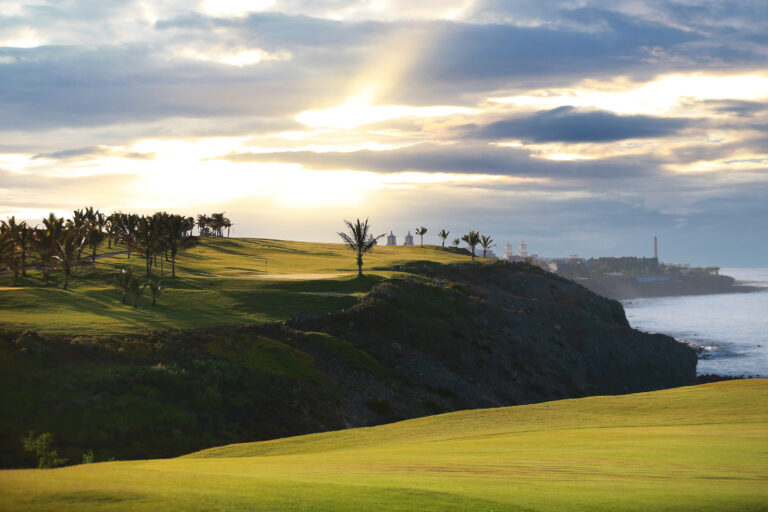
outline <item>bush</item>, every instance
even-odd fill
[[[38,459],[38,468],[52,468],[64,465],[68,460],[58,456],[58,452],[52,447],[53,441],[53,435],[50,433],[44,433],[37,435],[34,431],[30,431],[27,436],[21,438],[22,443],[25,450],[35,455]]]

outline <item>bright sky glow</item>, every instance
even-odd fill
[[[216,16],[226,17],[229,16],[234,16],[238,17],[247,15],[251,12],[256,12],[266,10],[274,6],[275,0],[205,0],[201,3],[203,12]]]
[[[260,49],[243,50],[235,52],[209,53],[199,52],[195,50],[188,49],[180,53],[186,58],[203,61],[217,62],[238,67],[254,65],[266,61],[290,60],[291,56],[286,52],[272,54]]]
[[[622,114],[650,114],[655,115],[668,113],[681,107],[685,102],[722,99],[741,100],[755,100],[768,98],[768,75],[744,75],[720,76],[695,74],[693,75],[673,75],[665,76],[641,86],[636,86],[620,81],[608,83],[586,83],[581,87],[539,90],[526,95],[491,98],[491,102],[538,108],[554,108],[562,106],[587,107],[607,110]],[[691,112],[691,116],[699,114]]]
[[[39,33],[28,27],[23,27],[23,28],[4,33],[0,30],[0,47],[27,48],[33,48],[45,44],[44,39],[37,34]]]
[[[390,120],[408,117],[424,118],[449,116],[455,114],[476,114],[478,110],[471,108],[451,106],[439,106],[415,107],[400,105],[360,105],[355,99],[339,107],[322,110],[312,110],[303,112],[296,116],[296,120],[310,127],[329,127],[343,129],[350,129],[369,124]]]

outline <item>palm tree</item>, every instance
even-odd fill
[[[415,234],[419,235],[420,237],[420,246],[423,247],[423,235],[427,233],[427,228],[423,226],[421,226],[415,230]]]
[[[106,224],[106,218],[99,210],[94,211],[91,207],[87,213],[88,220],[86,228],[87,236],[87,244],[91,247],[92,251],[91,258],[95,264],[97,247],[103,241],[106,236],[103,229]]]
[[[227,238],[231,237],[230,236],[230,230],[233,224],[231,222],[229,218],[225,218],[224,221],[224,227],[226,227],[227,231]]]
[[[217,213],[213,213],[209,219],[209,224],[212,229],[214,236],[218,237],[222,237],[223,235],[222,231],[225,226],[225,221],[224,212],[219,212]]]
[[[475,260],[475,250],[476,246],[480,243],[480,233],[474,230],[470,230],[470,232],[462,236],[461,240],[467,243],[471,250],[472,258],[472,262],[476,261]]]
[[[172,265],[172,278],[175,278],[175,260],[178,250],[189,243],[189,238],[185,237],[188,229],[190,218],[185,218],[179,215],[170,215],[165,219],[166,227],[167,247],[170,252]]]
[[[358,218],[355,224],[347,220],[344,221],[348,228],[349,233],[339,232],[338,234],[346,245],[355,252],[358,269],[358,277],[362,277],[363,255],[372,250],[378,240],[386,235],[382,234],[375,237],[370,233],[371,229],[367,219],[363,224]]]
[[[198,214],[197,217],[197,224],[199,232],[199,236],[206,236],[208,233],[208,226],[210,219],[204,214]]]
[[[55,253],[53,257],[62,267],[65,275],[64,290],[67,290],[72,268],[79,262],[79,256],[86,241],[85,237],[72,223],[68,223],[67,227],[62,233],[60,238],[56,240]]]
[[[147,283],[142,284],[139,280],[135,275],[130,281],[129,285],[128,294],[131,296],[133,308],[137,308],[138,301],[147,285]]]
[[[87,235],[88,213],[88,209],[82,209],[73,211],[73,217],[68,222],[78,233],[78,234],[83,236],[84,240],[87,244]],[[85,244],[85,243],[80,248],[78,252],[77,257],[79,259],[81,258],[82,250]]]
[[[151,280],[148,284],[152,298],[152,305],[155,306],[157,298],[159,297],[164,288],[162,285],[162,280],[157,281]]]
[[[13,284],[16,285],[18,281],[19,268],[21,264],[20,254],[16,245],[12,238],[4,231],[0,231],[0,264],[6,269],[13,272],[14,277]]]
[[[119,270],[114,279],[113,284],[122,294],[122,303],[125,304],[127,296],[130,290],[131,283],[135,277],[133,267],[129,266],[126,266]]]
[[[445,247],[445,243],[450,233],[450,232],[446,230],[443,228],[439,233],[438,231],[438,235],[442,240],[442,245],[443,249]]]
[[[495,245],[494,243],[493,245],[493,239],[488,235],[482,235],[481,238],[480,243],[483,248],[483,258],[487,257],[486,256],[487,250]]]
[[[20,270],[22,275],[26,276],[26,254],[32,242],[33,236],[33,230],[27,226],[26,222],[23,221],[19,223],[16,222],[15,216],[12,216],[5,221],[1,221],[0,228],[15,246],[18,253]],[[18,273],[18,268],[14,271]]]
[[[148,276],[151,275],[151,270],[153,262],[153,258],[160,247],[162,232],[158,224],[159,220],[154,217],[149,217],[141,216],[139,220],[137,228],[130,236],[130,244],[144,257],[146,264],[146,272]]]
[[[461,242],[461,239],[459,238],[455,238],[452,242],[454,248],[458,248]]]

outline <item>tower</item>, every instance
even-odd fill
[[[658,242],[657,237],[655,234],[653,239],[654,247],[654,257],[657,261],[658,259]]]
[[[515,255],[514,252],[514,248],[512,243],[508,241],[505,245],[505,249],[504,258],[507,260],[513,259]]]
[[[407,234],[405,237],[404,244],[402,245],[413,245],[413,237],[410,232],[409,230]]]
[[[396,241],[396,237],[393,233],[392,230],[389,235],[387,237],[387,246],[395,246],[397,245]]]
[[[528,256],[527,246],[525,242],[526,241],[522,241],[519,246],[518,256],[519,256],[523,258],[527,258]]]

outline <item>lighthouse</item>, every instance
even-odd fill
[[[394,235],[392,231],[391,231],[389,235],[387,237],[387,246],[395,246],[397,245],[396,240],[396,235]]]

